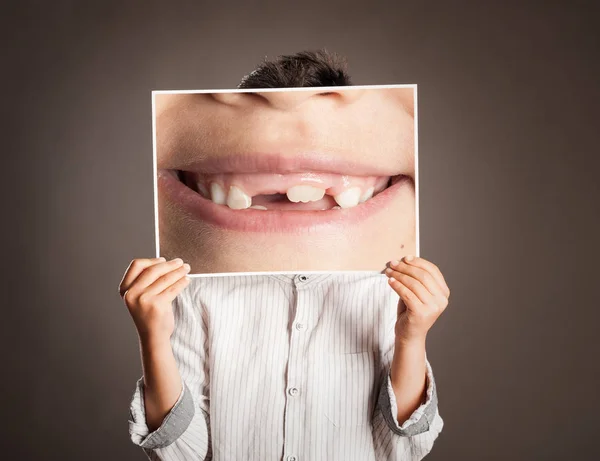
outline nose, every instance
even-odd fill
[[[348,88],[344,89],[313,90],[295,89],[286,91],[264,92],[260,92],[254,93],[265,99],[270,106],[276,109],[283,110],[293,110],[306,103],[321,100],[325,100],[338,103],[343,105],[352,103],[361,97],[364,90]]]

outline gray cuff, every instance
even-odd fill
[[[175,442],[186,430],[190,424],[195,414],[195,407],[192,395],[188,387],[184,383],[184,390],[181,397],[164,419],[160,427],[150,434],[140,443],[140,447],[147,449],[151,449],[164,448]]]
[[[430,365],[427,362],[427,398],[425,403],[420,406],[402,426],[399,425],[397,419],[397,405],[391,381],[390,374],[387,375],[380,389],[378,402],[384,418],[392,432],[400,436],[408,437],[412,437],[428,431],[437,411],[438,401],[435,382]]]

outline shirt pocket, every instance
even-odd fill
[[[328,368],[325,372],[325,379],[327,390],[325,394],[324,411],[326,417],[335,427],[348,427],[369,425],[371,420],[374,372],[373,354],[368,351],[363,352],[329,355]]]

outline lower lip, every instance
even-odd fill
[[[367,201],[352,208],[315,211],[291,211],[247,209],[243,210],[233,210],[224,205],[218,205],[200,195],[178,180],[172,173],[160,169],[157,176],[158,188],[164,192],[170,201],[201,221],[220,228],[242,232],[261,232],[286,233],[331,230],[363,222],[380,212],[389,210],[395,196],[401,188],[405,187],[412,182],[409,177],[405,177]]]

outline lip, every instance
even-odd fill
[[[352,208],[314,211],[246,210],[233,210],[226,206],[213,203],[179,181],[174,171],[158,170],[157,175],[158,188],[164,193],[170,202],[198,220],[219,228],[241,232],[282,233],[307,233],[340,230],[346,226],[366,221],[375,214],[389,211],[394,197],[401,189],[413,182],[410,176],[403,175],[397,182],[367,201]],[[305,158],[284,159],[268,156],[255,159],[253,164],[245,163],[245,173],[250,168],[261,168],[253,171],[265,171],[265,165],[280,172],[295,172],[309,169]],[[236,167],[240,171],[239,161],[234,156],[220,160],[198,163],[193,166],[208,167],[202,172],[222,172],[228,168]],[[350,168],[347,164],[344,168],[335,161],[326,160],[320,166],[320,172],[335,172],[342,174]],[[372,168],[368,174],[382,174],[383,170],[377,170]],[[311,160],[311,170],[315,172],[315,162]],[[220,170],[210,170],[219,166]]]
[[[394,165],[378,165],[374,161],[366,162],[358,162],[343,158],[339,155],[329,155],[321,153],[305,151],[297,152],[292,151],[287,156],[275,153],[264,153],[258,152],[242,154],[209,156],[192,162],[173,164],[166,162],[158,167],[165,170],[182,170],[207,174],[228,173],[266,173],[270,172],[283,174],[309,172],[347,175],[374,176],[394,176],[407,173]]]

